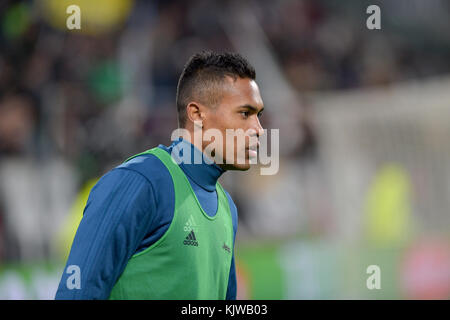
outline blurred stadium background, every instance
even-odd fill
[[[202,49],[238,51],[254,64],[266,109],[262,122],[267,129],[280,128],[280,169],[277,175],[261,176],[255,167],[245,174],[230,172],[220,179],[237,203],[240,218],[236,250],[240,299],[450,299],[450,24],[450,2],[445,0],[349,1],[205,1],[74,0],[4,1],[0,2],[0,299],[52,299],[90,188],[101,175],[131,155],[161,143],[168,144],[171,131],[176,127],[175,93],[177,78],[188,56]],[[66,6],[77,3],[81,9],[81,30],[66,29]],[[381,7],[381,30],[366,29],[366,8],[373,3]],[[366,285],[368,265],[379,265],[381,272],[381,290],[369,290]]]

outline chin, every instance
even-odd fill
[[[246,171],[250,169],[252,165],[252,162],[249,157],[248,151],[246,151],[245,157],[244,159],[240,158],[238,162],[237,157],[235,154],[235,158],[231,161],[224,160],[225,163],[219,165],[222,169],[227,170],[242,171]]]
[[[233,170],[241,171],[245,171],[249,170],[251,165],[249,164],[237,164],[239,165],[234,165],[234,169]]]
[[[228,170],[239,171],[245,171],[249,170],[251,166],[251,165],[247,163],[245,164],[224,164],[220,165],[221,168],[228,171]]]

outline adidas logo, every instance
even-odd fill
[[[229,247],[224,243],[222,248],[229,253],[231,253],[231,251],[230,247]]]
[[[197,242],[193,229],[188,235],[184,241],[183,242],[184,245],[187,245],[198,246],[198,240]]]
[[[192,215],[191,215],[187,222],[186,223],[184,227],[184,231],[188,232],[193,230],[193,227],[197,226],[196,225]]]

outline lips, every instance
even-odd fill
[[[247,149],[253,151],[257,151],[259,147],[260,144],[259,141],[257,143],[251,146],[247,147]]]
[[[253,150],[248,149],[250,150],[248,150],[249,156],[250,158],[254,158],[257,157],[257,151]]]
[[[257,157],[257,151],[259,147],[259,140],[257,143],[253,145],[248,147],[247,150],[248,150],[249,156],[250,157],[252,158]]]

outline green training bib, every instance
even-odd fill
[[[218,207],[215,217],[210,217],[204,212],[185,174],[172,158],[170,154],[159,148],[153,148],[143,153],[130,157],[127,161],[139,155],[148,153],[156,156],[167,168],[172,178],[175,195],[175,206],[173,219],[168,229],[162,237],[148,248],[132,256],[111,292],[110,299],[165,299],[169,300],[184,299],[225,299],[226,295],[233,248],[233,230],[230,210],[227,197],[221,185],[217,182],[216,187],[218,202]]]

